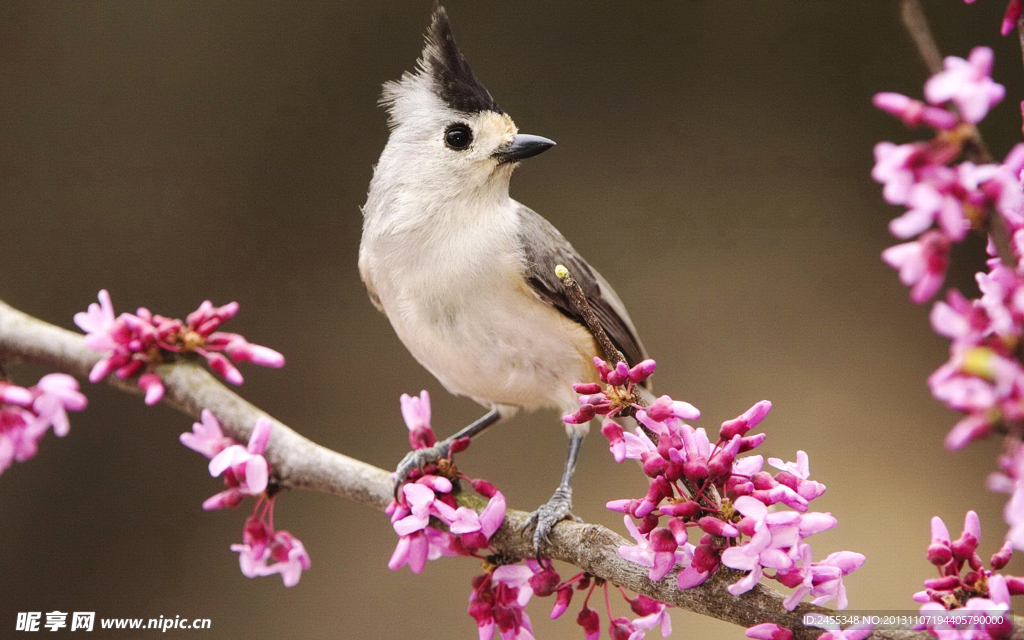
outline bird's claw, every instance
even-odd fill
[[[401,486],[406,482],[414,470],[422,471],[427,464],[435,464],[448,457],[450,449],[449,443],[442,441],[433,446],[415,450],[408,452],[397,467],[393,475],[393,492],[396,500]]]
[[[570,487],[559,487],[549,501],[530,514],[523,528],[524,532],[533,528],[533,545],[535,557],[541,558],[541,548],[550,542],[550,534],[557,523],[567,518],[579,521],[571,512],[572,494]]]

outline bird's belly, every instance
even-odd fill
[[[525,291],[506,291],[499,295],[485,290],[466,298],[456,295],[426,298],[422,296],[398,302],[398,313],[387,312],[398,335],[414,356],[452,393],[467,396],[486,406],[507,405],[529,410],[547,407],[570,411],[576,403],[572,383],[594,378],[592,359],[597,352],[595,342],[587,330]]]

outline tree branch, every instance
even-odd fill
[[[198,420],[203,409],[212,411],[230,437],[246,442],[258,417],[268,417],[272,423],[272,433],[266,456],[285,487],[318,491],[341,496],[382,512],[393,496],[389,472],[315,444],[232,392],[196,363],[180,362],[161,365],[158,371],[167,389],[163,402]],[[790,613],[782,607],[783,595],[761,585],[741,597],[732,596],[725,589],[739,574],[724,568],[699,587],[681,591],[675,586],[675,573],[656,583],[647,578],[648,569],[619,557],[618,548],[629,543],[615,532],[599,525],[564,521],[555,526],[550,541],[542,550],[546,556],[577,566],[595,576],[679,608],[744,626],[770,621],[792,629],[799,640],[815,639],[821,630],[801,624],[803,614],[811,612],[830,614],[832,610],[805,604]],[[85,377],[101,356],[85,346],[83,336],[31,317],[0,301],[0,361],[24,361],[46,366],[50,369]],[[492,538],[492,547],[504,556],[521,558],[533,555],[533,537],[523,531],[529,514],[509,509],[504,526]],[[880,640],[926,640],[932,636],[922,632],[880,630],[870,636]],[[135,383],[108,377],[107,382],[118,389],[139,393]],[[1024,626],[1016,622],[1013,639],[1024,640]]]

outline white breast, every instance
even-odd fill
[[[486,406],[503,405],[528,409],[552,407],[565,411],[575,409],[576,402],[571,383],[593,378],[591,359],[597,351],[592,337],[583,327],[568,319],[552,307],[536,298],[522,277],[522,254],[516,244],[518,219],[511,205],[482,216],[477,212],[463,216],[456,212],[428,224],[414,225],[390,224],[387,229],[366,227],[360,253],[360,267],[365,281],[374,291],[400,339],[419,362],[455,394],[467,396]]]

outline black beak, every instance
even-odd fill
[[[553,147],[556,143],[549,139],[539,136],[523,134],[519,134],[514,137],[511,143],[497,150],[492,157],[498,159],[499,164],[514,162],[535,156]]]

